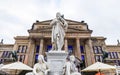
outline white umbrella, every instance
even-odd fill
[[[2,69],[6,69],[17,70],[15,71],[20,70],[34,70],[32,68],[21,62],[16,62],[9,64],[5,65],[2,67],[0,68]]]
[[[97,62],[93,64],[82,70],[83,71],[93,71],[106,70],[115,70],[116,69],[115,66],[113,66],[99,62]]]
[[[108,70],[116,70],[116,68],[117,67],[113,66],[99,62],[97,62],[93,64],[82,70],[82,72],[95,71],[99,71],[101,74],[101,71]]]

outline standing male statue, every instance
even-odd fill
[[[52,26],[52,39],[51,37],[52,43],[52,50],[55,50],[60,51],[63,46],[64,42],[65,32],[67,29],[68,25],[64,18],[63,18],[59,12],[56,14],[56,18],[52,20],[52,23],[51,21],[50,26]]]

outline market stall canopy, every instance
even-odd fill
[[[5,65],[2,67],[0,68],[2,69],[6,69],[19,70],[34,70],[32,68],[25,64],[21,62],[16,62],[9,64]]]
[[[83,72],[87,71],[85,72],[90,71],[98,71],[111,70],[116,70],[116,67],[111,65],[106,64],[99,62],[97,62],[93,64],[82,70],[82,72]]]

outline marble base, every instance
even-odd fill
[[[48,65],[49,65],[50,71],[48,74],[49,75],[63,75],[63,69],[66,59],[66,58],[68,54],[69,53],[67,53],[64,51],[49,51],[51,52],[46,52]]]

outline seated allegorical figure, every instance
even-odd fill
[[[74,63],[75,59],[74,55],[70,55],[72,56],[66,58],[65,70],[64,75],[81,75],[81,73],[79,73]]]
[[[33,69],[33,73],[36,75],[47,75],[47,74],[49,70],[48,66],[44,59],[43,55],[39,55],[38,58],[38,63],[35,64]]]

